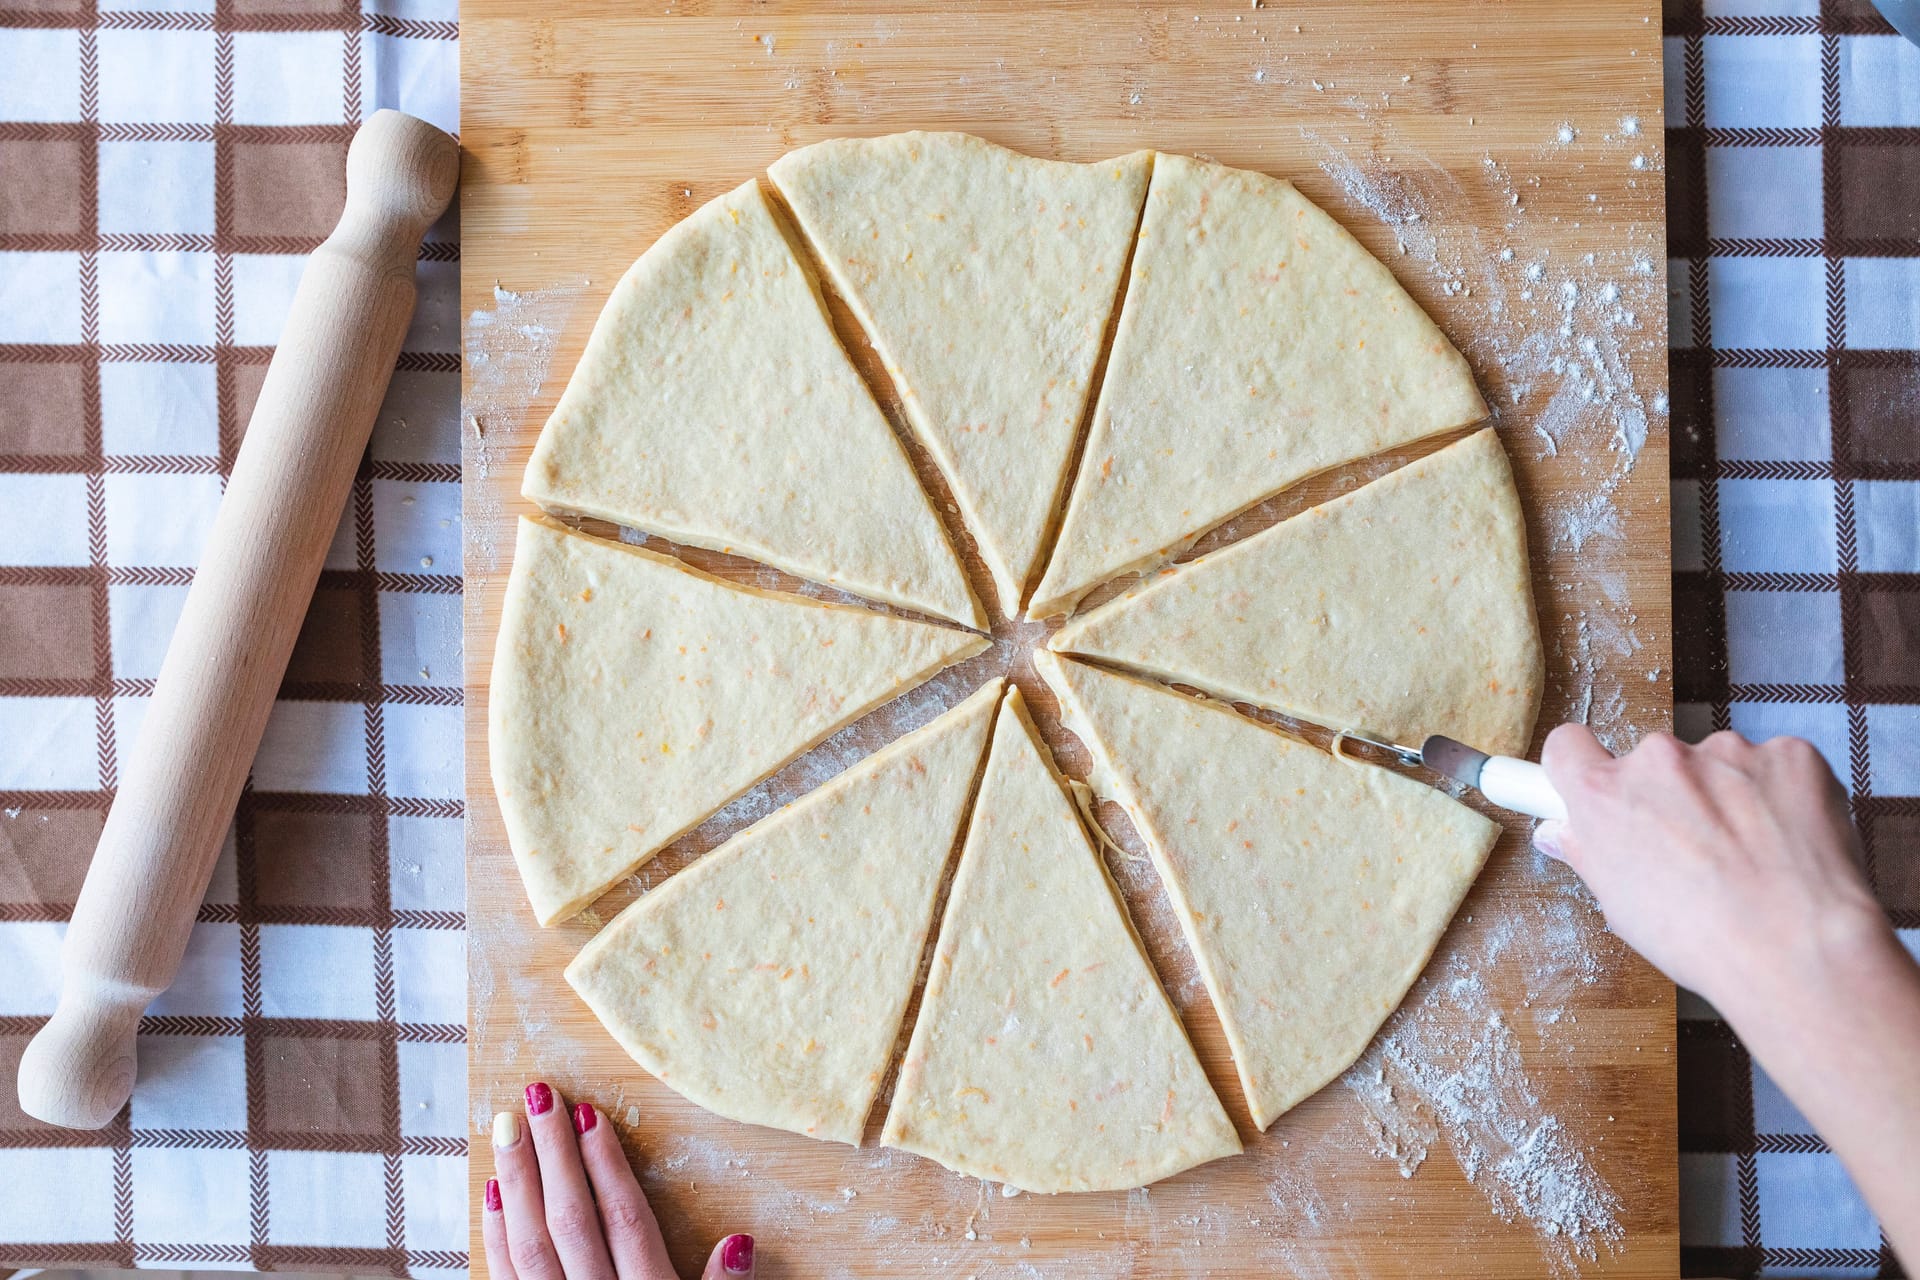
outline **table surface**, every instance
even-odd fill
[[[451,223],[422,256],[425,310],[369,459],[373,475],[344,531],[334,574],[373,559],[381,643],[369,657],[350,591],[319,604],[269,737],[284,744],[255,781],[291,817],[252,826],[244,852],[217,875],[180,979],[142,1038],[143,1083],[124,1122],[99,1135],[49,1134],[10,1111],[12,1058],[51,1006],[55,947],[109,793],[115,729],[128,730],[169,625],[164,600],[190,570],[224,469],[270,346],[287,259],[313,246],[337,214],[346,124],[374,106],[399,106],[455,127],[457,14],[451,2],[266,8],[186,0],[164,15],[52,3],[0,15],[0,164],[29,163],[38,181],[0,190],[0,293],[28,283],[31,300],[0,312],[0,486],[19,517],[0,528],[0,912],[0,1123],[0,1259],[88,1264],[455,1272],[465,1265],[467,1108],[461,1026],[415,1019],[447,964],[408,923],[457,948],[462,934],[459,787],[434,783],[433,734],[388,749],[409,767],[384,823],[367,819],[369,726],[431,694],[457,703],[457,627],[433,623],[458,558],[452,487],[459,455]],[[1851,787],[1876,889],[1911,945],[1920,946],[1920,724],[1913,688],[1920,512],[1913,406],[1920,392],[1920,321],[1905,304],[1920,257],[1920,210],[1908,196],[1920,165],[1920,59],[1859,0],[1749,4],[1672,4],[1666,16],[1668,133],[1646,149],[1669,178],[1677,632],[1675,674],[1681,731],[1799,732],[1819,744]],[[1878,1229],[1831,1156],[1708,1008],[1682,996],[1679,1044],[1683,1271],[1720,1276],[1821,1266],[1838,1275],[1892,1274]],[[404,1004],[388,1040],[373,973],[354,958],[335,984],[353,996],[342,1017],[291,1017],[275,944],[336,928],[371,955],[386,923],[392,978]],[[355,715],[332,715],[313,698],[346,689]],[[166,309],[160,282],[202,302]],[[256,75],[276,57],[308,75]]]
[[[1386,260],[1474,360],[1523,488],[1552,679],[1542,723],[1585,717],[1623,746],[1670,715],[1659,47],[1650,7],[1626,2],[1522,15],[1492,31],[1452,4],[1399,6],[1391,32],[1354,6],[1143,8],[1091,17],[1066,5],[933,13],[873,4],[831,16],[780,7],[708,5],[689,15],[590,3],[539,13],[487,0],[463,10],[463,290],[467,329],[466,535],[469,776],[470,1072],[475,1128],[537,1069],[565,1091],[605,1100],[649,1172],[648,1189],[680,1231],[671,1242],[684,1269],[728,1229],[759,1233],[767,1272],[949,1271],[1030,1265],[1055,1275],[1308,1267],[1529,1276],[1560,1260],[1594,1273],[1671,1274],[1677,1266],[1672,987],[1614,943],[1564,872],[1536,863],[1514,823],[1422,985],[1369,1062],[1259,1136],[1248,1122],[1218,1025],[1151,874],[1129,856],[1111,860],[1131,909],[1250,1152],[1133,1194],[1018,1199],[870,1144],[857,1151],[724,1121],[693,1108],[632,1064],[566,988],[559,970],[612,911],[742,824],[740,808],[698,829],[580,920],[545,932],[532,925],[489,792],[484,738],[486,686],[524,459],[613,280],[667,226],[791,148],[831,134],[960,127],[1033,153],[1083,160],[1154,145],[1292,177]],[[1021,683],[1065,768],[1083,777],[1087,760],[1024,659],[1049,628],[1001,625],[994,649],[939,683],[938,697],[878,713],[820,750],[835,760],[883,741],[1002,670]],[[1325,476],[1231,523],[1237,537],[1378,472],[1377,464]],[[842,310],[843,337],[885,400],[887,382]],[[776,803],[813,768],[805,759],[758,792]],[[764,583],[765,570],[690,551],[696,563]],[[1125,819],[1109,807],[1101,820],[1137,852]],[[939,478],[910,444],[936,497]]]

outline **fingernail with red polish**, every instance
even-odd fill
[[[573,1109],[573,1123],[577,1134],[585,1134],[594,1128],[597,1122],[597,1116],[592,1106],[585,1103],[577,1103]]]
[[[753,1268],[754,1241],[752,1236],[744,1233],[730,1236],[723,1243],[721,1257],[723,1268],[729,1274],[743,1275],[751,1273]]]
[[[549,1085],[543,1082],[536,1082],[527,1086],[525,1092],[526,1107],[529,1114],[535,1116],[542,1115],[549,1111],[553,1104],[553,1094]]]
[[[490,1212],[501,1212],[502,1206],[500,1191],[497,1179],[489,1178],[486,1182],[484,1188],[484,1202],[486,1210]]]

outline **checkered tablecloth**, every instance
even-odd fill
[[[79,0],[0,0],[0,1188],[0,1261],[429,1272],[467,1265],[460,745],[457,244],[443,228],[421,254],[422,305],[179,980],[145,1020],[140,1083],[127,1113],[99,1135],[49,1130],[14,1109],[12,1065],[53,1004],[57,942],[301,265],[338,213],[349,123],[376,106],[399,106],[452,129],[457,99],[455,0],[133,0],[126,10]],[[1683,4],[1666,16],[1678,691],[1682,727],[1809,736],[1852,787],[1875,887],[1911,947],[1920,943],[1920,58],[1863,4]],[[1885,1242],[1833,1158],[1704,1005],[1684,1000],[1680,1055],[1683,1265],[1690,1274],[1891,1274]]]
[[[377,106],[398,106],[452,130],[457,124],[457,8],[446,0],[26,0],[0,0],[0,1262],[430,1273],[467,1267],[461,722],[457,251],[451,219],[421,254],[421,305],[179,977],[142,1023],[139,1082],[128,1110],[100,1133],[51,1129],[19,1113],[12,1079],[20,1052],[55,1002],[58,941],[307,253],[331,230],[344,197],[344,150],[358,120]]]
[[[1897,36],[1863,0],[1822,5],[1775,1],[1687,6],[1667,14],[1665,46],[1678,723],[1693,737],[1729,726],[1751,737],[1796,734],[1816,743],[1851,791],[1871,881],[1909,948],[1920,952],[1920,50]],[[1683,998],[1679,1061],[1683,1263],[1688,1274],[1890,1275],[1895,1264],[1880,1231],[1833,1156],[1709,1009]]]

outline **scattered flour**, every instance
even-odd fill
[[[489,433],[518,429],[546,379],[557,343],[588,286],[585,279],[536,291],[513,292],[494,286],[495,307],[475,309],[467,318],[462,334],[463,358],[467,373],[462,408],[463,429],[472,439],[467,457],[475,480],[487,480],[497,463]],[[465,523],[472,533],[466,553],[466,566],[474,576],[498,572],[502,565],[502,549],[497,545],[499,532],[506,527],[490,485],[470,483],[463,490],[472,507]]]
[[[1525,1066],[1522,1035],[1530,1033],[1551,1049],[1557,1029],[1576,1018],[1568,1010],[1571,996],[1600,980],[1604,969],[1585,941],[1594,924],[1592,907],[1564,896],[1537,904],[1532,917],[1509,915],[1483,933],[1476,948],[1456,950],[1437,973],[1431,973],[1343,1082],[1363,1105],[1376,1154],[1393,1161],[1409,1179],[1442,1140],[1467,1178],[1484,1193],[1497,1216],[1532,1226],[1555,1273],[1566,1274],[1623,1240],[1619,1199],[1561,1116],[1546,1112]],[[1490,988],[1488,975],[1517,970],[1525,985],[1520,1007],[1531,1015],[1531,1028],[1517,1031]]]
[[[1661,305],[1651,265],[1661,246],[1627,244],[1566,261],[1541,244],[1544,222],[1527,208],[1542,179],[1519,177],[1489,154],[1478,169],[1479,192],[1418,157],[1396,157],[1390,170],[1376,170],[1309,135],[1323,149],[1322,167],[1350,201],[1392,226],[1401,250],[1444,296],[1461,298],[1469,317],[1454,333],[1479,374],[1510,450],[1533,443],[1537,460],[1554,459],[1563,483],[1542,514],[1558,576],[1572,584],[1561,605],[1573,615],[1574,652],[1557,655],[1576,672],[1564,706],[1543,708],[1545,715],[1586,722],[1616,751],[1634,740],[1619,667],[1644,644],[1625,588],[1625,527],[1617,499],[1657,418],[1667,414],[1666,398],[1642,396],[1628,360],[1646,336],[1640,316]],[[1529,1037],[1543,1050],[1570,1049],[1571,997],[1603,974],[1594,946],[1602,928],[1582,889],[1482,930],[1475,950],[1458,950],[1435,968],[1344,1082],[1364,1108],[1371,1149],[1410,1177],[1441,1143],[1501,1218],[1531,1226],[1553,1271],[1568,1273],[1622,1239],[1619,1198],[1595,1168],[1573,1118],[1547,1112],[1522,1052]],[[1474,196],[1509,213],[1501,228],[1437,228],[1430,209]],[[1517,1010],[1494,977],[1517,966],[1526,982]],[[1297,1180],[1273,1182],[1277,1203],[1306,1202]],[[1574,144],[1581,134],[1570,122],[1557,131],[1558,148]],[[1624,153],[1607,160],[1643,170]],[[1637,134],[1638,121],[1628,118],[1621,134]]]
[[[475,308],[463,326],[462,344],[466,378],[462,407],[462,430],[468,437],[466,456],[470,480],[487,480],[497,462],[491,433],[502,435],[520,429],[547,376],[556,346],[587,285],[583,280],[536,291],[515,292],[495,287],[493,308]],[[518,953],[512,936],[522,923],[516,918],[489,924],[477,917],[469,920],[468,975],[472,1042],[491,1034],[509,1063],[522,1055],[548,1073],[575,1069],[584,1056],[581,1047],[551,1032],[552,976],[531,974],[510,959]],[[489,578],[506,568],[501,538],[509,526],[494,485],[471,483],[463,485],[467,542],[464,566],[470,584],[463,604],[468,611],[477,610]],[[502,985],[508,990],[517,1025],[512,1033],[489,1033],[486,1025]],[[495,1100],[477,1094],[470,1099],[471,1119],[475,1133],[486,1132]],[[497,941],[484,936],[489,929],[499,931]]]
[[[1421,156],[1399,155],[1388,168],[1367,165],[1310,131],[1303,136],[1322,151],[1321,166],[1350,201],[1390,225],[1409,263],[1399,264],[1402,275],[1423,269],[1443,296],[1458,298],[1470,317],[1453,333],[1476,368],[1510,450],[1531,439],[1537,457],[1559,459],[1561,486],[1544,513],[1549,554],[1557,554],[1556,572],[1569,589],[1583,643],[1571,657],[1577,677],[1562,707],[1543,707],[1543,716],[1581,717],[1610,748],[1623,751],[1635,740],[1621,683],[1606,659],[1643,646],[1626,590],[1625,529],[1616,498],[1646,442],[1651,423],[1669,411],[1665,396],[1648,398],[1636,385],[1628,357],[1649,337],[1644,319],[1662,304],[1653,263],[1665,249],[1651,238],[1568,259],[1540,243],[1549,220],[1529,210],[1522,196],[1541,188],[1541,176],[1522,176],[1489,153],[1466,183]],[[1499,228],[1442,227],[1429,216],[1433,208],[1478,197],[1508,208],[1507,220]],[[1594,146],[1594,163],[1631,164],[1625,151]],[[1559,129],[1559,145],[1576,143],[1581,133],[1570,122]],[[1546,158],[1552,144],[1520,161]]]

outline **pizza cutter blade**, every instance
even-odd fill
[[[1512,757],[1490,755],[1445,736],[1429,736],[1418,750],[1355,731],[1343,731],[1335,737],[1334,750],[1337,755],[1344,743],[1351,742],[1375,749],[1407,767],[1422,766],[1481,792],[1493,804],[1540,819],[1565,820],[1567,815],[1564,802],[1539,764]]]

